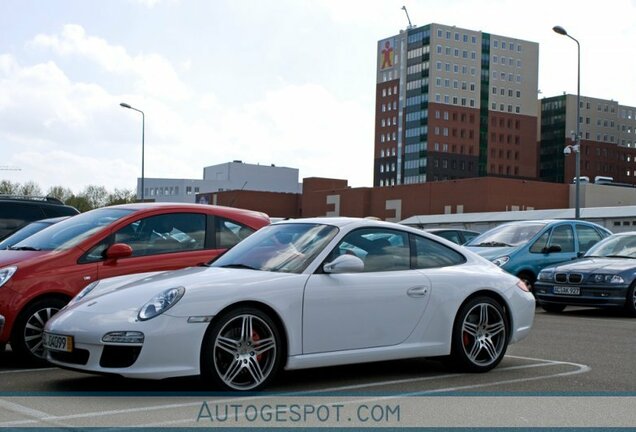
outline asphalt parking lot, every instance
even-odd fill
[[[320,398],[331,398],[335,395],[360,396],[379,398],[408,396],[450,395],[466,396],[537,395],[632,395],[636,389],[636,376],[633,372],[633,361],[636,357],[634,331],[636,320],[618,312],[578,308],[569,308],[562,314],[549,314],[537,308],[534,327],[528,339],[509,347],[506,357],[496,369],[485,374],[458,374],[439,361],[420,359],[284,372],[268,390],[268,394],[281,394],[297,398],[308,394]],[[130,425],[155,425],[147,417],[151,402],[159,403],[160,396],[186,396],[195,398],[193,402],[173,401],[169,406],[190,408],[189,418],[196,414],[202,396],[211,395],[212,389],[196,379],[175,379],[163,381],[140,381],[88,375],[50,367],[38,368],[22,368],[8,351],[0,356],[0,426],[20,425],[31,426],[41,418],[52,419],[47,425],[57,425],[56,420],[92,418],[111,411],[130,418]],[[101,395],[117,396],[119,401],[109,410],[104,410],[103,400],[82,398],[82,395],[92,396]],[[121,396],[143,397],[139,408],[132,408]],[[71,403],[69,398],[82,400],[82,404]]]

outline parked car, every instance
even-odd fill
[[[3,239],[0,243],[0,250],[8,249],[10,247],[41,230],[56,223],[68,218],[68,216],[61,217],[44,219],[29,223]]]
[[[432,228],[430,229],[426,229],[425,231],[439,236],[460,245],[467,243],[476,237],[480,235],[480,232],[463,229],[447,228]]]
[[[5,317],[5,325],[0,337],[0,344],[11,343],[12,350],[21,357],[35,360],[44,356],[41,337],[44,323],[83,288],[95,280],[127,274],[174,269],[201,264],[207,262],[255,231],[269,223],[269,218],[263,213],[225,207],[191,204],[144,203],[119,205],[92,210],[60,222],[27,238],[8,249],[0,251],[0,316]]]
[[[386,222],[349,218],[314,218],[280,222],[261,229],[207,267],[102,280],[87,287],[67,307],[46,324],[45,341],[50,362],[80,371],[154,379],[201,374],[222,389],[249,391],[264,387],[281,368],[295,369],[405,358],[448,355],[461,369],[472,372],[487,372],[500,362],[509,344],[527,337],[533,323],[535,300],[521,281],[460,246],[415,228]]]
[[[624,308],[631,316],[636,316],[636,232],[623,232],[606,238],[595,245],[581,259],[544,268],[539,274],[535,287],[535,295],[542,308],[549,312],[562,312],[567,305],[580,306],[587,306],[603,308]]]
[[[531,290],[541,269],[549,265],[571,260],[581,256],[600,240],[611,235],[610,231],[603,227],[593,223],[577,220],[537,220],[533,221],[520,221],[508,223],[497,226],[475,238],[465,246],[471,250],[488,259],[505,270],[517,276],[526,282]]]
[[[19,196],[9,195],[0,195],[0,240],[1,240],[30,222],[47,218],[76,215],[80,212],[73,207],[65,205],[62,201],[56,198],[50,197]]]

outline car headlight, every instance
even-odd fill
[[[93,282],[92,282],[79,292],[68,304],[68,306],[72,305],[78,302],[84,298],[87,295],[98,285],[100,281],[95,281]]]
[[[536,278],[540,281],[544,281],[549,282],[553,281],[553,277],[554,275],[552,271],[541,270]]]
[[[618,275],[606,274],[594,274],[592,275],[591,276],[591,280],[596,283],[619,284],[621,284],[625,282],[623,278],[622,277]]]
[[[163,313],[179,301],[185,292],[185,287],[177,287],[168,289],[156,295],[139,310],[138,319],[142,321],[148,320],[157,316]]]
[[[504,256],[493,259],[491,262],[500,267],[504,266],[508,261],[509,263],[510,257],[508,256]]]
[[[16,266],[9,266],[11,267],[7,267],[0,269],[0,287],[4,285],[12,276],[15,272],[16,272],[17,268]]]

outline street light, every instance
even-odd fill
[[[144,202],[144,145],[145,123],[145,117],[144,112],[131,106],[131,105],[123,102],[119,105],[125,108],[134,110],[142,114],[142,149],[141,182],[141,201]]]
[[[580,140],[581,136],[580,131],[580,44],[578,40],[568,34],[564,28],[560,26],[553,27],[553,31],[561,35],[566,36],[576,42],[577,46],[577,84],[576,115],[576,121],[575,144],[569,149],[575,153],[575,176],[576,180],[575,191],[575,219],[580,219]]]

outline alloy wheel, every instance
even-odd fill
[[[497,361],[506,346],[506,324],[504,318],[499,310],[490,303],[478,303],[472,307],[466,315],[462,323],[462,329],[461,333],[463,350],[469,361],[478,366],[488,366]]]
[[[61,309],[54,307],[47,307],[35,311],[27,320],[24,329],[24,343],[26,347],[31,353],[34,356],[40,359],[45,359],[45,354],[43,344],[43,334],[45,323]]]

